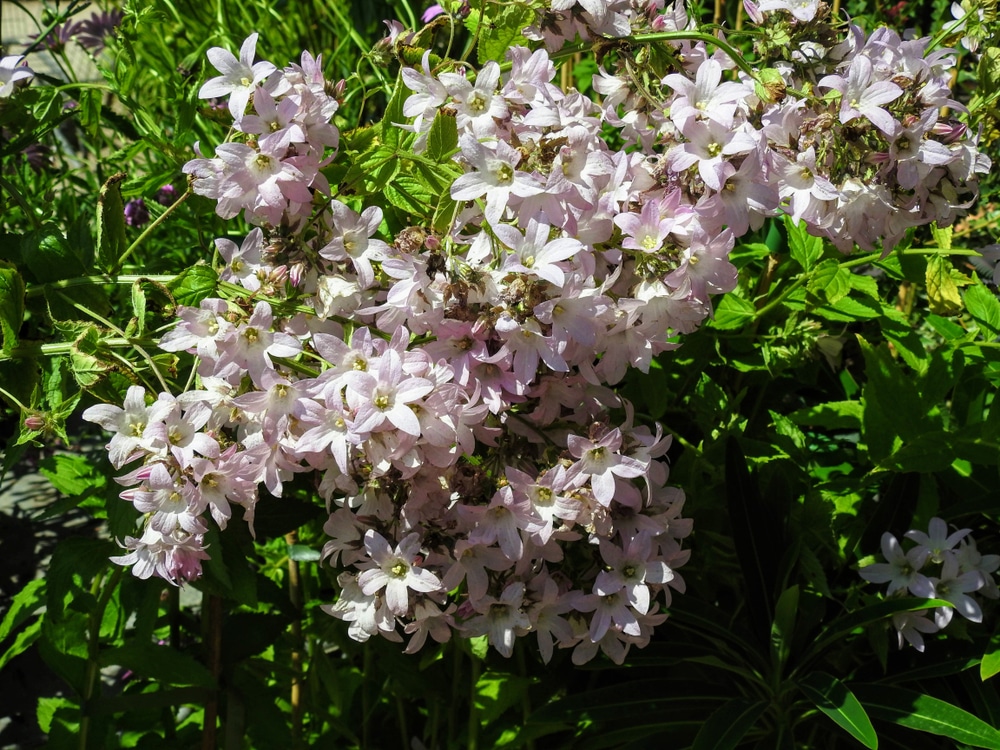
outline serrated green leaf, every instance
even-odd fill
[[[111,271],[128,246],[124,212],[124,206],[121,194],[121,184],[128,176],[124,173],[117,173],[109,178],[102,187],[98,198],[97,217],[97,246],[98,264],[104,271]]]
[[[937,698],[917,692],[883,685],[856,685],[853,692],[872,717],[900,726],[948,738],[954,741],[993,750],[1000,750],[1000,731],[965,710]]]
[[[61,697],[40,697],[38,701],[36,712],[36,718],[40,728],[43,733],[47,734],[51,733],[53,719],[56,713],[60,709],[71,709],[76,707],[69,699]]]
[[[983,284],[978,281],[964,292],[964,298],[965,304],[970,314],[984,332],[988,334],[988,338],[1000,336],[1000,300]]]
[[[878,300],[879,296],[878,286],[876,280],[870,276],[852,273],[849,280],[852,289],[860,292],[871,299]]]
[[[45,603],[45,579],[35,579],[27,584],[21,591],[16,594],[11,602],[7,611],[0,622],[0,643],[4,640],[14,629],[29,617],[40,607]]]
[[[718,330],[732,330],[741,328],[753,321],[756,310],[751,302],[728,292],[719,300],[714,312],[711,327]]]
[[[952,316],[958,314],[963,308],[962,298],[959,293],[957,285],[951,275],[952,267],[950,262],[944,257],[940,255],[933,255],[928,257],[925,278],[926,287],[931,310],[935,315]]]
[[[729,255],[728,260],[739,269],[744,267],[753,261],[762,259],[767,257],[772,254],[772,249],[766,244],[762,243],[738,244]]]
[[[852,692],[841,682],[834,677],[823,672],[814,672],[799,682],[799,686],[816,707],[857,740],[872,750],[877,750],[878,738],[870,719],[861,704]]]
[[[80,253],[76,252],[58,228],[50,224],[40,230],[25,236],[22,240],[21,253],[28,268],[39,283],[48,283],[65,279],[86,275],[88,270]]]
[[[401,74],[397,78],[392,95],[387,103],[385,112],[381,121],[381,141],[384,146],[394,151],[398,149],[404,132],[398,125],[407,122],[403,110],[404,101],[409,95],[409,90],[404,83]]]
[[[946,252],[951,250],[952,246],[953,228],[952,226],[942,228],[938,226],[935,221],[930,227],[932,235],[938,248]]]
[[[101,123],[101,101],[103,94],[100,90],[92,88],[83,88],[76,93],[77,105],[76,111],[79,123],[92,137],[96,137]]]
[[[827,301],[830,305],[834,305],[847,295],[851,290],[851,274],[849,270],[841,266],[836,259],[827,259],[816,266],[807,285],[809,292]]]
[[[60,288],[46,284],[44,288],[44,294],[50,316],[55,321],[68,321],[79,320],[88,321],[93,319],[92,313],[105,317],[112,311],[108,295],[103,287],[95,285],[76,286],[68,288]]]
[[[202,300],[213,295],[217,287],[218,277],[212,268],[201,263],[187,269],[171,282],[167,286],[173,295],[177,304],[182,306],[197,307]]]
[[[789,251],[791,255],[805,271],[809,271],[823,255],[823,238],[811,236],[804,221],[795,222],[790,216],[785,216],[785,224],[788,240]],[[836,263],[831,258],[831,262]]]
[[[458,135],[455,115],[439,110],[436,115],[427,136],[427,157],[439,162],[446,160],[458,145]]]
[[[822,427],[832,429],[855,429],[861,426],[861,422],[864,412],[863,406],[860,401],[838,401],[836,402],[828,402],[812,407],[800,409],[788,415],[789,419],[799,425]]]
[[[489,61],[501,61],[510,47],[518,40],[523,39],[523,29],[533,23],[535,14],[533,9],[525,5],[503,3],[490,7],[490,13],[482,19],[479,30],[480,34],[478,58],[481,65]]]
[[[853,322],[861,320],[869,320],[881,317],[886,307],[879,302],[868,298],[856,298],[852,296],[845,296],[833,304],[823,305],[815,308],[812,312],[828,320],[835,322]]]
[[[95,475],[93,460],[85,456],[73,454],[57,454],[43,460],[39,470],[58,491],[66,495],[74,496],[82,494],[92,487],[104,486],[105,482],[103,476]]]
[[[25,309],[25,283],[15,265],[0,260],[0,335],[2,335],[2,352],[8,353],[17,346],[19,333],[23,321]]]
[[[146,295],[141,278],[133,284],[131,290],[131,296],[133,312],[136,322],[136,335],[140,337],[144,336],[146,328]]]
[[[984,97],[988,97],[1000,89],[1000,48],[990,45],[981,48],[977,79],[980,94]]]
[[[732,750],[738,746],[748,731],[754,727],[767,708],[767,703],[763,701],[751,701],[743,699],[733,699],[724,704],[707,719],[695,739],[690,750]]]

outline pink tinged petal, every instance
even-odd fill
[[[605,606],[598,605],[592,618],[589,630],[591,641],[595,642],[599,642],[607,632],[611,622],[611,609]]]
[[[409,596],[407,584],[404,579],[398,578],[390,578],[386,586],[385,601],[390,610],[395,614],[400,616],[405,615],[409,607]]]
[[[408,586],[414,590],[420,592],[430,592],[439,590],[441,587],[441,582],[439,578],[429,571],[419,568],[411,568],[410,572],[406,580]]]
[[[595,499],[607,508],[614,498],[615,490],[615,481],[614,476],[609,470],[603,473],[596,475],[591,475],[591,485]]]
[[[649,589],[645,584],[638,584],[627,589],[628,601],[639,613],[644,615],[649,611],[650,601],[651,600]]]
[[[374,568],[362,572],[358,578],[358,583],[365,595],[372,596],[388,584],[390,580],[389,575],[379,568]]]
[[[594,583],[593,589],[596,594],[604,596],[605,595],[613,594],[625,587],[624,582],[618,574],[617,576],[614,572],[602,570],[598,575]]]
[[[364,544],[366,551],[373,560],[378,564],[384,564],[392,555],[392,550],[387,540],[380,533],[370,529],[366,533],[364,539]]]
[[[390,422],[398,429],[411,435],[416,436],[420,436],[420,426],[418,418],[412,410],[405,404],[397,404],[387,411],[383,412],[386,419]]]

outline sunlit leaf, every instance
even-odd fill
[[[818,671],[812,673],[799,682],[799,686],[816,707],[852,736],[867,747],[875,750],[878,746],[878,737],[864,708],[851,691],[840,681],[828,674]]]

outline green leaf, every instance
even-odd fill
[[[439,109],[428,133],[426,155],[431,159],[438,162],[445,161],[458,146],[458,136],[455,114],[447,114]]]
[[[767,709],[768,704],[763,701],[751,701],[743,699],[733,699],[726,703],[712,714],[704,724],[695,739],[690,750],[731,750],[739,745],[746,734],[757,722]]]
[[[834,677],[823,672],[814,672],[799,682],[799,686],[816,707],[857,740],[872,750],[876,750],[878,746],[878,737],[864,708],[852,692],[841,682]]]
[[[60,493],[71,496],[83,495],[89,489],[95,487],[103,487],[105,483],[103,476],[95,473],[93,459],[83,455],[67,454],[57,454],[43,460],[40,467],[41,472]]]
[[[953,227],[949,226],[944,228],[940,227],[935,222],[930,225],[931,232],[937,246],[945,252],[950,251],[952,247]]]
[[[819,306],[814,309],[815,313],[828,320],[835,322],[851,322],[874,319],[879,317],[884,313],[885,307],[878,302],[867,298],[859,299],[846,295],[833,304]]]
[[[873,347],[859,335],[858,339],[864,356],[868,381],[863,389],[864,413],[863,430],[869,451],[874,461],[881,461],[899,447],[895,436],[903,436],[911,440],[928,430],[928,419],[915,382],[911,377],[907,376],[893,359],[885,345]]]
[[[834,305],[848,294],[851,290],[851,272],[846,268],[842,267],[837,260],[831,258],[822,262],[815,268],[807,285],[808,291],[817,296],[826,299],[829,304]]]
[[[174,296],[176,303],[182,306],[197,307],[203,299],[212,296],[215,292],[218,281],[217,273],[208,265],[198,264],[187,269],[171,282],[167,286]]]
[[[949,341],[954,341],[965,336],[967,332],[962,327],[952,321],[940,316],[931,314],[926,317],[927,324],[937,333]]]
[[[864,410],[861,401],[838,401],[819,404],[815,406],[800,409],[786,416],[797,425],[822,427],[832,429],[856,429],[861,426]]]
[[[81,255],[86,249],[80,248],[80,253],[76,252],[58,228],[53,225],[46,225],[42,230],[26,235],[22,242],[22,252],[25,263],[32,274],[39,283],[48,283],[65,279],[86,275],[88,270]]]
[[[479,714],[480,722],[487,727],[500,718],[504,711],[520,702],[532,684],[533,680],[527,677],[520,677],[505,673],[486,671],[480,677],[475,685],[473,699]]]
[[[741,328],[751,322],[754,318],[756,311],[752,303],[731,293],[727,293],[719,300],[714,313],[711,327],[718,330],[732,330]]]
[[[737,439],[731,436],[726,439],[725,460],[725,482],[727,505],[733,529],[732,535],[745,585],[748,614],[755,630],[763,643],[767,643],[773,620],[774,594],[778,563],[777,555],[783,548],[778,520],[770,507],[764,503],[756,479],[749,471],[746,458]]]
[[[41,697],[38,701],[36,712],[36,716],[39,726],[43,733],[47,734],[51,733],[53,719],[56,713],[60,709],[70,709],[76,707],[68,698],[58,697]]]
[[[44,621],[40,618],[31,622],[24,628],[18,632],[12,644],[4,650],[0,656],[0,670],[14,658],[23,653],[41,636]]]
[[[799,600],[799,588],[796,584],[785,590],[779,598],[775,608],[775,613],[771,628],[770,640],[772,659],[779,673],[787,662],[790,655]]]
[[[913,691],[882,685],[856,685],[853,692],[874,718],[919,731],[946,737],[957,742],[993,750],[1000,750],[1000,731],[968,712],[942,700]]]
[[[934,314],[946,316],[957,315],[963,308],[962,298],[959,294],[958,287],[951,275],[952,269],[951,263],[944,257],[940,255],[928,256],[925,282],[931,310]]]
[[[811,270],[814,264],[822,257],[824,248],[822,238],[813,236],[808,233],[805,222],[796,222],[789,216],[785,216],[785,223],[788,239],[789,250],[792,258],[796,260],[805,271]],[[837,265],[836,260],[831,260],[832,264]]]
[[[478,58],[481,65],[489,61],[501,61],[510,47],[523,38],[523,29],[534,22],[535,12],[528,6],[512,3],[498,4],[492,7],[498,10],[495,14],[491,12],[482,20],[479,29],[480,35],[478,51]]]
[[[143,288],[143,282],[140,278],[132,285],[131,294],[132,305],[136,323],[136,336],[140,337],[144,336],[146,328],[146,294]]]
[[[101,123],[101,105],[102,93],[99,89],[87,88],[80,89],[76,95],[78,105],[76,110],[80,124],[92,137],[96,137]]]
[[[2,335],[2,351],[8,354],[17,344],[25,310],[25,283],[19,272],[15,266],[5,261],[0,261],[0,335]]]
[[[985,285],[978,281],[974,285],[969,287],[964,294],[965,305],[970,314],[984,332],[988,334],[987,338],[992,338],[1000,335],[1000,301],[995,294],[991,293]]]
[[[27,584],[22,590],[15,595],[0,624],[0,642],[7,638],[10,633],[36,611],[40,607],[44,605],[45,599],[45,579],[35,579]]]
[[[404,131],[394,123],[404,124],[407,119],[403,113],[404,102],[409,94],[409,90],[404,83],[400,74],[397,79],[392,95],[387,103],[385,112],[381,121],[381,141],[384,146],[394,152],[399,148]]]
[[[980,677],[983,682],[1000,673],[1000,630],[991,637],[986,653],[985,653],[980,664]]]

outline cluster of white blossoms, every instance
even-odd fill
[[[968,528],[950,532],[945,521],[936,517],[931,519],[927,533],[917,530],[909,530],[904,537],[916,543],[906,552],[895,536],[887,532],[883,535],[881,545],[885,563],[874,563],[860,569],[860,576],[871,583],[888,583],[887,596],[912,596],[948,601],[953,607],[939,607],[930,615],[927,610],[897,613],[893,617],[893,623],[898,632],[900,648],[906,641],[920,651],[924,650],[923,634],[931,634],[947,627],[956,611],[972,622],[982,622],[982,611],[973,593],[994,599],[1000,598],[1000,591],[992,574],[1000,567],[1000,556],[980,554]]]
[[[228,96],[236,135],[209,157],[188,163],[195,193],[214,198],[220,217],[243,215],[255,227],[243,241],[215,240],[231,295],[184,309],[160,347],[198,356],[198,388],[147,403],[142,388],[131,388],[124,406],[94,406],[84,415],[114,433],[109,451],[115,468],[142,461],[121,479],[124,497],[143,513],[143,533],[125,540],[128,553],[116,559],[139,575],[186,581],[199,575],[209,515],[222,528],[238,504],[251,525],[259,485],[277,497],[294,475],[307,473],[330,511],[323,559],[339,570],[339,599],[325,609],[347,622],[354,639],[409,637],[407,652],[450,637],[483,635],[507,657],[516,637],[535,633],[543,659],[567,647],[579,664],[601,651],[620,663],[631,645],[643,646],[684,581],[678,571],[690,554],[680,544],[691,530],[681,490],[667,486],[669,436],[635,423],[631,406],[612,390],[631,367],[643,370],[711,314],[711,296],[734,289],[738,274],[727,258],[738,238],[783,209],[840,242],[873,201],[847,197],[846,157],[837,154],[808,107],[832,109],[832,98],[766,102],[748,78],[723,81],[734,62],[701,42],[675,42],[680,67],[659,81],[664,98],[653,102],[619,72],[594,77],[604,103],[554,85],[555,67],[546,49],[511,48],[506,69],[491,61],[476,70],[457,62],[403,69],[405,129],[419,155],[437,118],[455,118],[458,175],[447,190],[457,207],[446,228],[424,215],[391,238],[383,233],[383,208],[337,192],[321,171],[336,155],[336,92],[310,54],[283,70],[253,59],[257,36],[252,35],[239,56],[214,48],[208,57],[222,74],[204,85],[202,97]],[[949,185],[966,192],[982,163],[968,134],[907,122],[894,134],[892,197],[910,193],[919,209],[891,213],[944,221],[960,207],[919,192],[923,185]],[[537,34],[547,40],[689,27],[683,8],[651,3],[562,3],[545,10]],[[829,50],[830,66],[816,85],[849,97],[892,61],[873,59],[888,43],[861,40]],[[888,92],[882,85],[876,98],[827,116],[831,128],[892,129],[879,108]],[[891,243],[899,226],[865,225]],[[607,132],[636,148],[609,148]],[[881,169],[883,154],[871,151],[869,163]],[[404,39],[394,27],[389,46]]]

